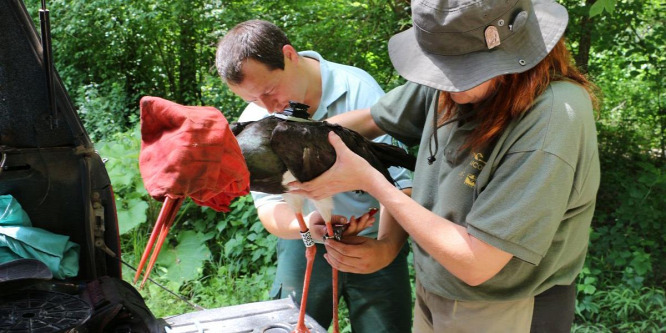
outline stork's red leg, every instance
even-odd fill
[[[156,261],[158,255],[169,231],[173,223],[172,219],[170,222],[163,225],[156,243],[155,247],[152,252],[151,257],[145,272],[141,283],[139,289],[142,289]]]
[[[172,198],[167,196],[161,210],[152,232],[141,259],[139,266],[135,275],[134,283],[136,283],[145,263],[147,258],[150,253],[156,239],[157,239],[157,243],[151,257],[150,261],[143,278],[140,288],[142,288],[149,275],[156,260],[160,250],[168,232],[173,224],[177,213],[185,198]]]
[[[306,248],[306,268],[304,280],[299,315],[297,324],[292,333],[311,333],[305,324],[305,313],[308,293],[313,264],[316,252],[316,248],[309,234],[309,230],[303,218],[302,213],[298,212],[295,214],[299,223],[300,230],[302,235],[306,235],[303,238]]]
[[[145,248],[136,271],[133,282],[136,284],[150,253],[156,239],[162,228],[163,225],[162,210],[155,224]]]
[[[338,308],[338,270],[332,267],[332,283],[333,305],[333,333],[340,333],[339,327]],[[327,221],[326,224],[328,237],[334,237],[334,230],[331,221]]]
[[[338,270],[332,267],[332,280],[333,288],[332,292],[333,296],[333,333],[339,333],[340,331],[339,327],[338,308],[338,274]]]

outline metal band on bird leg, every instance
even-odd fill
[[[340,241],[342,238],[343,233],[346,228],[345,225],[339,224],[337,224],[333,226],[334,230],[334,234],[333,237],[338,241]]]
[[[313,239],[309,230],[304,231],[306,232],[300,232],[302,239],[304,243],[305,247],[311,247],[315,245]]]
[[[340,241],[344,232],[346,228],[346,224],[336,224],[334,225],[333,226],[333,232],[334,232],[333,236],[326,234],[323,237],[324,240],[330,239],[334,239],[338,241]]]

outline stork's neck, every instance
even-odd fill
[[[322,95],[322,80],[319,60],[307,57],[303,57],[303,74],[307,81],[307,89],[303,103],[309,105],[308,113],[312,116],[317,110],[320,104]]]

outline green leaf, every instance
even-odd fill
[[[605,0],[598,0],[590,7],[589,16],[592,17],[596,16],[602,13],[604,9],[605,5]]]
[[[605,10],[612,14],[614,11],[616,4],[616,0],[604,0],[604,6]]]
[[[228,222],[227,219],[222,219],[217,223],[216,228],[218,232],[222,232],[225,229]]]
[[[133,184],[134,176],[133,174],[128,172],[124,169],[119,167],[110,168],[109,173],[110,178],[113,180],[113,184],[115,188],[126,188]]]
[[[126,205],[117,204],[117,214],[120,234],[124,234],[131,230],[137,226],[143,223],[147,220],[146,210],[148,209],[148,204],[144,201],[140,199],[136,198],[134,199],[129,199],[126,203]]]
[[[204,233],[200,241],[205,242],[203,241],[207,241],[215,237],[216,234],[213,232],[206,232],[208,233]]]
[[[225,251],[225,256],[228,257],[232,257],[235,252],[235,248],[240,247],[238,246],[242,247],[242,245],[239,241],[238,239],[234,238],[232,239],[231,239],[227,242],[226,243],[224,247]]]
[[[162,250],[158,259],[159,265],[164,267],[167,271],[166,278],[171,281],[175,281],[181,284],[186,281],[192,280],[198,277],[205,261],[210,259],[211,253],[206,244],[202,240],[203,234],[192,231],[182,231],[179,235],[179,244],[175,247],[171,247]]]
[[[252,252],[252,261],[256,261],[263,256],[263,252],[257,250]]]

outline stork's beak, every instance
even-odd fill
[[[153,252],[139,289],[142,289],[156,261],[158,255],[169,231],[174,221],[178,211],[184,200],[184,198],[172,198],[167,195],[161,210],[142,256],[134,278],[135,285],[142,271],[148,256],[150,253],[157,237],[157,243]]]

